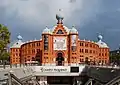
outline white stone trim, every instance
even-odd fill
[[[53,60],[55,63],[56,59],[56,58],[54,58]]]
[[[45,63],[45,66],[50,66],[50,63]]]
[[[65,61],[67,61],[67,58],[65,58]]]
[[[51,66],[56,66],[56,63],[51,63]]]
[[[42,63],[42,66],[56,66],[56,63]]]
[[[79,66],[79,64],[77,63],[71,63],[70,66]]]
[[[64,63],[64,66],[68,66],[68,63]]]

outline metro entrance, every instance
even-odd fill
[[[73,85],[73,77],[67,76],[48,76],[47,79],[47,83],[50,85],[61,85],[59,84],[68,85]]]

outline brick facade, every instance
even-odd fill
[[[63,24],[57,24],[57,25],[52,33],[43,33],[42,35],[42,39],[40,40],[35,40],[27,42],[21,45],[20,48],[11,48],[10,51],[11,63],[14,64],[20,64],[20,61],[22,64],[28,61],[35,61],[36,59],[43,65],[56,65],[57,63],[56,58],[58,57],[58,53],[61,53],[61,56],[64,58],[63,63],[64,65],[68,65],[75,64],[85,63],[86,57],[88,60],[88,61],[96,63],[100,63],[101,62],[105,64],[109,63],[109,48],[106,47],[106,48],[101,47],[96,43],[92,41],[82,40],[79,39],[78,33],[67,33],[65,28],[64,28]],[[66,39],[66,50],[55,50],[54,47],[54,36],[57,40],[57,36],[58,38],[62,38],[61,37]],[[72,36],[75,35],[76,37],[76,42],[75,40],[76,46],[72,46]],[[62,30],[60,31],[64,33],[59,34],[59,32],[57,35],[58,30]],[[44,41],[45,37],[47,37],[47,42]],[[46,45],[48,47],[45,47],[45,43]]]

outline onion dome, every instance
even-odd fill
[[[23,39],[21,35],[19,34],[17,37],[18,40],[22,40]]]
[[[58,22],[57,24],[62,24],[62,21],[64,18],[60,8],[59,11],[56,15],[56,20],[57,18]]]
[[[97,45],[98,43],[99,47],[104,48],[108,48],[108,47],[106,43],[102,41],[103,37],[102,35],[98,35],[98,40]]]
[[[98,41],[103,39],[103,36],[102,35],[98,35]]]
[[[20,34],[17,36],[17,40],[11,44],[10,48],[20,48],[23,43],[22,40],[23,39],[21,35]]]
[[[43,31],[42,33],[46,33],[50,34],[51,32],[51,31],[46,25],[46,27]]]
[[[72,30],[71,28],[70,33],[78,33],[77,28],[76,30],[75,26],[72,26]]]

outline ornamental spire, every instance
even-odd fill
[[[104,38],[103,37],[99,32],[98,37],[98,41],[100,41]]]
[[[22,40],[23,39],[21,35],[20,36],[20,32],[17,37],[18,40]]]
[[[63,24],[62,20],[64,19],[63,15],[61,11],[61,9],[59,9],[58,13],[56,15],[56,19],[58,20],[57,24]]]

